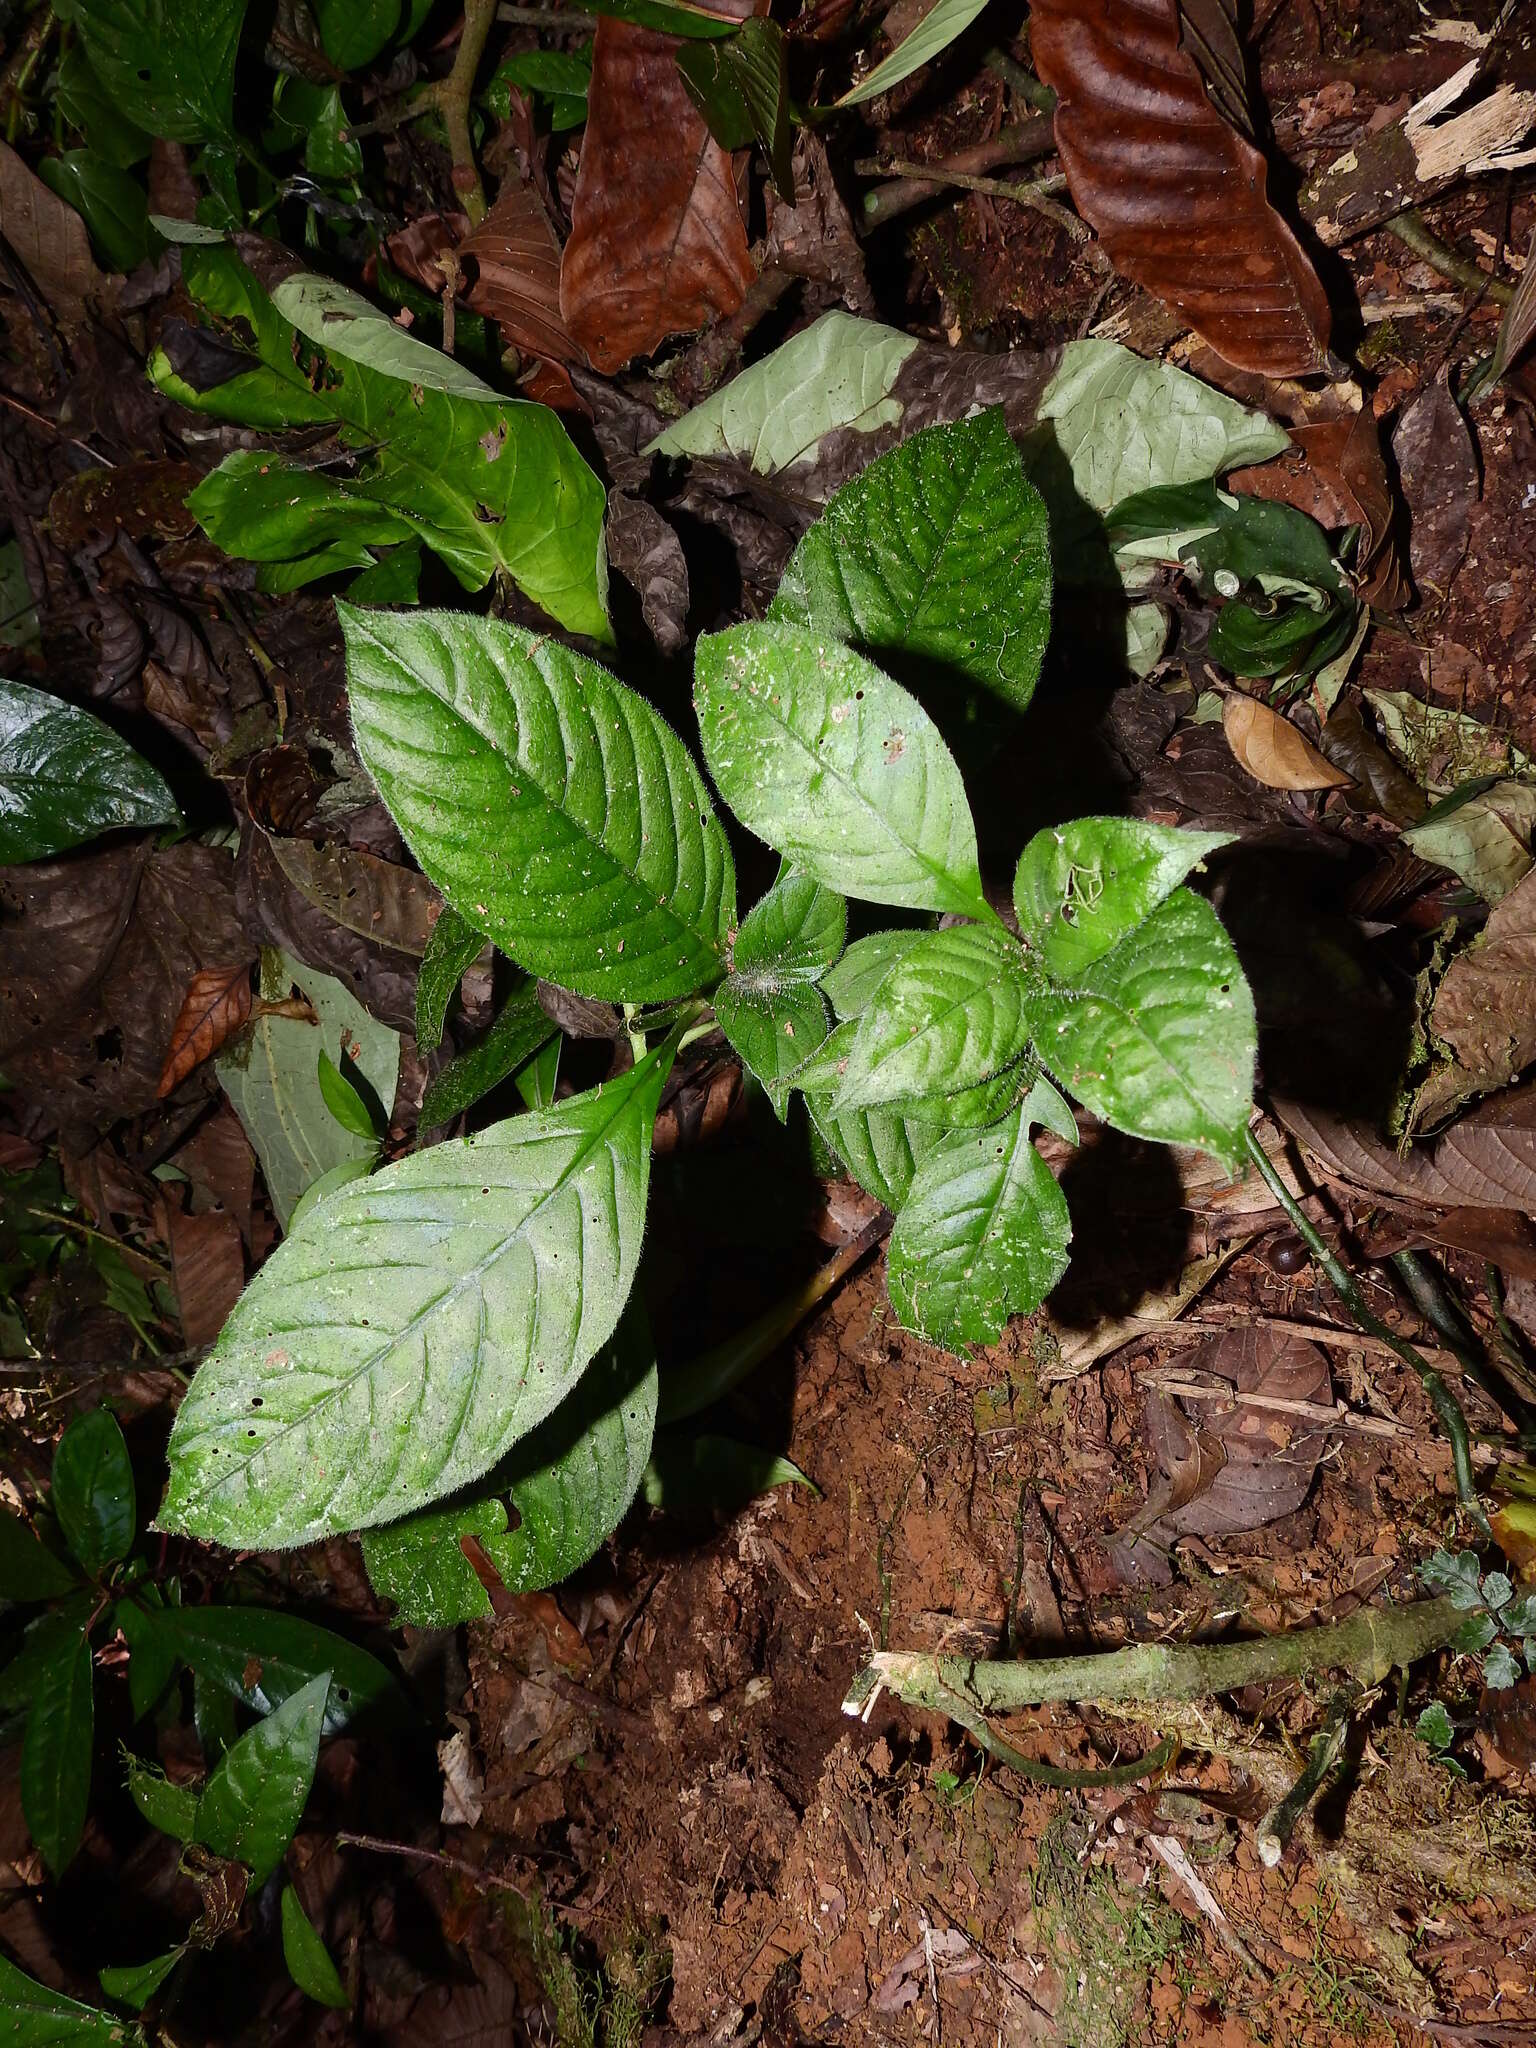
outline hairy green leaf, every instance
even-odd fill
[[[904,1325],[946,1348],[995,1342],[1011,1315],[1033,1312],[1068,1268],[1071,1226],[1065,1199],[1032,1142],[1029,1122],[1022,1108],[992,1130],[948,1136],[921,1162],[891,1236],[888,1271],[890,1299]]]
[[[20,1764],[21,1802],[28,1829],[53,1876],[58,1877],[73,1859],[83,1833],[89,1799],[94,1721],[92,1661],[88,1633],[79,1620],[60,1611],[44,1618],[35,1631],[38,1653]]]
[[[767,893],[746,914],[736,938],[732,955],[733,974],[742,982],[775,989],[791,981],[817,981],[841,954],[846,936],[847,912],[845,900],[807,875],[785,867]]]
[[[821,986],[839,1020],[846,1021],[862,1015],[876,991],[895,966],[925,934],[918,928],[904,928],[877,932],[855,941],[821,978]]]
[[[840,1117],[832,1114],[830,1095],[807,1095],[806,1106],[818,1134],[863,1190],[886,1207],[897,1212],[906,1200],[917,1169],[943,1136],[941,1125],[907,1117],[889,1109],[856,1110]]]
[[[767,476],[814,460],[822,437],[840,429],[869,434],[902,418],[902,404],[890,396],[899,371],[918,345],[916,338],[840,311],[829,312],[721,388],[646,445],[644,454],[738,458]]]
[[[508,1079],[556,1033],[556,1027],[540,1005],[534,983],[525,980],[525,985],[507,998],[485,1038],[450,1061],[434,1079],[422,1103],[419,1122],[422,1130],[446,1123]]]
[[[325,1628],[278,1609],[232,1603],[199,1607],[167,1606],[150,1611],[151,1635],[200,1679],[226,1693],[235,1702],[262,1715],[269,1714],[325,1671],[332,1676],[323,1733],[339,1733],[359,1716],[382,1725],[399,1725],[409,1718],[406,1701],[390,1671],[372,1655]]]
[[[283,1890],[280,1909],[282,1940],[285,1963],[295,1984],[317,2003],[343,2010],[350,2005],[349,1996],[322,1938],[309,1920],[294,1888],[290,1885]]]
[[[767,616],[834,634],[878,659],[887,653],[944,666],[1021,710],[1029,703],[1038,677],[1050,626],[1050,554],[1045,504],[1027,476],[1000,406],[967,420],[925,429],[879,458],[838,490],[791,558]]]
[[[197,1839],[217,1855],[246,1864],[257,1886],[277,1867],[296,1829],[312,1786],[331,1679],[323,1673],[249,1730],[228,1751],[210,1777],[198,1801]]]
[[[469,966],[486,947],[485,936],[445,903],[434,925],[419,972],[416,997],[415,1034],[419,1051],[432,1051],[441,1042],[448,1008]]]
[[[100,1407],[72,1420],[60,1440],[53,1460],[51,1504],[71,1551],[91,1574],[126,1557],[134,1539],[136,1503],[133,1472],[121,1429],[110,1410]]]
[[[880,903],[990,917],[981,890],[974,828],[958,769],[933,723],[915,699],[865,658],[827,637],[796,626],[753,622],[701,639],[696,652],[695,700],[705,757],[721,793],[744,825],[830,889]]]
[[[455,907],[528,971],[583,995],[636,1002],[667,1001],[715,981],[723,970],[725,935],[734,919],[734,874],[730,850],[698,772],[676,735],[648,705],[594,662],[542,636],[496,622],[448,613],[361,614],[338,605],[346,642],[350,697],[358,748],[419,864]]]
[[[143,2048],[144,2037],[141,2029],[103,2010],[85,2006],[34,1981],[0,1955],[0,2009],[9,2042],[16,2048]]]
[[[826,1003],[814,983],[787,981],[780,986],[748,985],[733,976],[716,988],[712,998],[716,1019],[725,1037],[749,1071],[763,1086],[782,1122],[787,1116],[789,1076],[826,1037],[829,1021]]]
[[[151,827],[177,819],[177,805],[161,776],[99,719],[26,684],[0,678],[0,866],[38,860],[115,829]]]
[[[200,0],[193,6],[182,0],[71,0],[70,16],[83,40],[92,68],[127,117],[150,134],[181,143],[232,142],[234,69],[247,0]]]
[[[509,1592],[522,1593],[558,1583],[584,1564],[624,1517],[634,1497],[651,1450],[659,1398],[654,1351],[642,1319],[632,1310],[622,1321],[614,1338],[555,1412],[465,1497],[362,1535],[363,1555],[375,1592],[398,1603],[397,1621],[442,1628],[492,1614],[491,1600],[460,1545],[466,1537],[477,1541]]]
[[[961,926],[922,935],[879,986],[859,1022],[835,1101],[836,1113],[907,1099],[973,1089],[1013,1063],[1029,1044],[1027,963],[1017,943],[996,923]]]
[[[57,1598],[76,1590],[79,1581],[68,1565],[44,1545],[13,1512],[0,1511],[0,1599],[21,1604],[33,1604]]]
[[[1200,1146],[1236,1171],[1251,1110],[1256,1037],[1253,1001],[1234,949],[1209,904],[1186,889],[1178,889],[1114,948],[1082,970],[1071,989],[1053,987],[1035,999],[1035,1047],[1051,1072],[1094,1113],[1135,1137]]]
[[[1233,834],[1186,831],[1120,817],[1083,818],[1036,833],[1020,856],[1013,897],[1021,934],[1052,978],[1070,983],[1146,918],[1209,854],[1232,842]]]
[[[861,104],[897,85],[947,49],[979,16],[987,0],[937,0],[893,51],[836,102],[839,107]]]
[[[643,1226],[653,1118],[672,1054],[665,1047],[605,1087],[404,1159],[328,1199],[279,1247],[241,1299],[183,1401],[169,1445],[171,1476],[160,1525],[238,1547],[284,1547],[393,1519],[476,1479],[555,1408],[614,1329],[633,1280]]]

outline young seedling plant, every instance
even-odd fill
[[[777,881],[741,915],[730,843],[703,773],[679,738],[638,693],[552,637],[466,614],[341,609],[356,745],[415,858],[447,902],[423,981],[450,986],[485,937],[542,985],[623,1007],[635,1061],[601,1085],[401,1159],[314,1202],[245,1293],[181,1405],[159,1525],[230,1546],[275,1548],[358,1529],[375,1583],[409,1615],[442,1618],[484,1599],[458,1541],[474,1534],[511,1588],[551,1583],[588,1557],[629,1506],[649,1456],[659,1397],[656,1362],[628,1302],[642,1248],[654,1117],[679,1050],[717,1025],[783,1117],[798,1094],[828,1152],[892,1213],[888,1292],[904,1326],[951,1349],[994,1342],[1011,1316],[1034,1310],[1067,1270],[1072,1221],[1034,1132],[1077,1138],[1069,1098],[1135,1137],[1200,1147],[1236,1169],[1250,1116],[1256,1033],[1251,995],[1221,922],[1186,880],[1226,837],[1101,816],[1040,831],[1019,852],[1009,916],[987,900],[962,776],[932,717],[879,659],[932,678],[930,695],[1028,705],[1048,632],[1050,575],[1045,513],[998,410],[916,435],[843,487],[797,548],[767,618],[703,638],[696,649],[695,703],[703,758],[721,800],[783,860]],[[516,994],[515,1057],[526,1062],[555,1031],[528,984]],[[847,944],[850,899],[898,915]]]

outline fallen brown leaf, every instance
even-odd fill
[[[587,120],[572,207],[572,232],[562,259],[559,301],[564,323],[597,371],[611,375],[673,334],[695,332],[712,317],[736,311],[755,275],[728,154],[713,139],[689,97],[675,62],[676,39],[606,17],[596,27]]]
[[[495,321],[507,343],[527,353],[557,361],[580,361],[581,353],[560,310],[561,249],[549,219],[532,186],[509,183],[479,226],[455,251],[464,283],[464,302],[470,310]]]
[[[232,967],[216,967],[198,972],[190,980],[174,1027],[157,1088],[159,1099],[169,1095],[191,1071],[212,1055],[250,1018],[252,1002],[251,961],[247,960]]]
[[[440,899],[430,883],[419,873],[342,843],[270,834],[270,848],[284,875],[303,896],[346,930],[419,959],[425,952]]]
[[[1299,792],[1346,786],[1353,781],[1347,771],[1332,764],[1277,711],[1249,696],[1233,693],[1223,701],[1222,727],[1234,759],[1257,781],[1270,788]]]
[[[1477,454],[1464,416],[1443,376],[1411,400],[1393,432],[1392,446],[1409,512],[1409,560],[1415,581],[1425,596],[1438,601],[1447,595],[1469,547],[1472,511],[1479,497],[1480,473]]]
[[[234,1216],[222,1213],[184,1214],[167,1203],[166,1225],[172,1260],[173,1280],[185,1344],[196,1348],[214,1342],[244,1285],[245,1272],[240,1228]]]
[[[10,145],[0,141],[0,233],[47,301],[67,324],[83,317],[86,301],[101,301],[109,281],[94,263],[85,224],[79,213],[40,181]]]
[[[1438,1123],[1468,1100],[1508,1086],[1536,1056],[1536,873],[1535,869],[1492,909],[1482,933],[1452,961],[1436,993],[1429,1020],[1431,1035],[1450,1057],[1418,1089],[1410,1119],[1410,1130],[1418,1131]]]

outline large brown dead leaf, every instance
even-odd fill
[[[1430,1032],[1451,1057],[1419,1088],[1410,1125],[1416,1131],[1434,1126],[1466,1101],[1509,1085],[1536,1057],[1536,873],[1535,869],[1492,909],[1482,934],[1452,962],[1439,987],[1430,1014]]]
[[[323,841],[269,834],[270,848],[284,875],[303,896],[344,929],[418,959],[424,954],[440,902],[437,892],[422,874],[337,841]]]
[[[695,332],[714,316],[735,312],[755,276],[728,154],[714,141],[684,87],[675,62],[676,39],[606,17],[596,28],[589,109],[572,209],[572,232],[562,259],[559,301],[564,323],[597,371],[610,375],[674,334]]]
[[[1285,1125],[1331,1175],[1373,1194],[1450,1211],[1536,1212],[1536,1083],[1502,1092],[1474,1108],[1433,1141],[1415,1144],[1401,1153],[1368,1122],[1349,1119],[1291,1098],[1276,1098],[1275,1109]]]
[[[1479,497],[1480,475],[1477,454],[1465,418],[1443,376],[1411,400],[1394,429],[1392,445],[1410,515],[1409,558],[1414,578],[1424,596],[1439,602],[1446,596],[1468,550],[1472,511]]]
[[[185,1342],[194,1348],[214,1342],[244,1285],[244,1264],[240,1227],[233,1216],[221,1213],[184,1214],[168,1204],[166,1221],[173,1266],[173,1281]]]
[[[1312,791],[1348,785],[1353,779],[1346,770],[1331,763],[1279,712],[1254,698],[1235,693],[1224,699],[1222,725],[1234,758],[1256,780],[1269,788],[1293,791]]]
[[[1236,118],[1241,81],[1208,97],[1200,68],[1182,45],[1177,0],[1034,0],[1030,13],[1031,47],[1040,76],[1057,90],[1056,135],[1074,203],[1096,229],[1115,268],[1173,307],[1227,362],[1274,377],[1302,375],[1327,367],[1330,314],[1326,294],[1297,239],[1266,198],[1267,167],[1261,152],[1211,102],[1217,96]]]
[[[465,302],[471,311],[495,321],[507,343],[535,356],[562,362],[580,360],[581,352],[566,324],[560,303],[561,249],[550,221],[532,186],[508,184],[477,229],[460,244],[456,253],[465,284]]]
[[[192,977],[173,1029],[156,1093],[161,1099],[170,1094],[191,1071],[218,1050],[249,1019],[252,1002],[250,975],[251,957],[233,966],[202,970]]]
[[[78,212],[39,180],[10,145],[0,141],[0,232],[47,302],[67,325],[83,319],[87,303],[103,301],[109,280],[95,265],[84,221]]]

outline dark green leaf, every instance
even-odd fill
[[[155,1619],[162,1602],[156,1588],[140,1586],[137,1598],[124,1598],[115,1605],[114,1621],[128,1645],[130,1706],[135,1722],[151,1711],[165,1691],[179,1662],[173,1647]]]
[[[1232,841],[1233,834],[1184,831],[1127,818],[1083,818],[1036,833],[1020,856],[1014,884],[1014,900],[1021,935],[1053,978],[1070,983],[1139,924],[1212,852]]]
[[[423,1100],[419,1122],[423,1130],[448,1122],[518,1071],[557,1030],[539,1004],[535,985],[525,980],[525,985],[507,998],[485,1038],[450,1061],[434,1079]]]
[[[0,1955],[0,2011],[7,2041],[17,2048],[143,2048],[143,2031],[107,2012],[78,2003],[30,1979]]]
[[[898,929],[875,933],[854,942],[821,979],[820,984],[839,1020],[846,1021],[862,1015],[876,991],[899,961],[925,936],[920,929]]]
[[[1422,1710],[1415,1725],[1417,1735],[1432,1749],[1438,1752],[1449,1748],[1454,1739],[1454,1727],[1447,1709],[1442,1701],[1434,1701]]]
[[[126,1782],[131,1797],[143,1816],[153,1827],[177,1840],[189,1842],[195,1838],[198,1802],[198,1789],[190,1784],[173,1782],[155,1765],[145,1762],[129,1752],[125,1752]]]
[[[816,1497],[818,1489],[789,1459],[775,1452],[717,1434],[689,1436],[680,1431],[667,1431],[658,1437],[642,1482],[643,1499],[653,1508],[688,1519],[709,1519],[718,1513],[732,1514],[752,1500],[784,1484],[799,1484]]]
[[[363,1553],[374,1591],[398,1603],[397,1620],[423,1627],[445,1627],[492,1614],[491,1600],[460,1545],[465,1538],[476,1539],[509,1592],[519,1593],[557,1584],[586,1562],[622,1519],[632,1502],[651,1449],[659,1393],[654,1353],[641,1319],[631,1310],[608,1347],[558,1409],[467,1496],[386,1527],[363,1532]]]
[[[93,1695],[91,1650],[85,1628],[61,1612],[46,1617],[37,1630],[40,1639],[51,1621],[59,1626],[47,1632],[46,1649],[37,1666],[21,1756],[20,1781],[22,1805],[29,1832],[53,1876],[58,1877],[72,1860],[82,1836],[89,1801],[93,1734]]]
[[[1166,1142],[1199,1145],[1235,1171],[1241,1159],[1252,1099],[1256,1036],[1253,999],[1230,941],[1207,902],[1179,888],[1114,948],[1084,969],[1070,990],[1048,989],[1035,1000],[1034,1042],[1042,1060],[1060,1082],[1100,1117],[1135,1136]]]
[[[78,1579],[69,1566],[49,1551],[15,1514],[0,1510],[0,1599],[28,1605],[64,1596],[78,1588]]]
[[[1477,1654],[1487,1649],[1497,1635],[1497,1623],[1494,1617],[1482,1612],[1470,1613],[1452,1638],[1452,1647],[1458,1652],[1464,1654]]]
[[[71,0],[71,11],[94,71],[127,117],[151,134],[184,143],[233,140],[233,89],[235,64],[246,0],[111,0]]]
[[[81,133],[92,150],[106,162],[124,170],[142,162],[150,151],[151,136],[125,116],[115,97],[107,92],[93,70],[82,42],[75,38],[60,60],[55,101],[67,125]]]
[[[832,1116],[829,1095],[807,1095],[806,1104],[818,1134],[865,1192],[894,1212],[906,1201],[917,1167],[942,1138],[941,1125],[909,1118],[890,1109],[855,1110],[842,1117]]]
[[[1029,1044],[1027,962],[1017,943],[999,924],[960,926],[923,935],[880,983],[860,1020],[835,1098],[836,1113],[972,1088],[1011,1066]]]
[[[321,1095],[330,1113],[341,1126],[351,1134],[377,1143],[380,1135],[373,1115],[357,1087],[342,1074],[322,1047],[317,1054],[317,1080]]]
[[[485,936],[445,903],[432,931],[419,971],[416,996],[415,1033],[419,1050],[426,1052],[435,1049],[442,1039],[447,1010],[462,981],[463,974],[486,946]]]
[[[100,720],[26,684],[0,678],[0,866],[37,860],[118,828],[148,828],[177,819],[175,800],[160,775]]]
[[[1319,612],[1304,604],[1278,604],[1268,611],[1233,601],[1224,605],[1213,624],[1206,644],[1211,661],[1243,677],[1306,676],[1321,668],[1348,644],[1357,624],[1354,604],[1334,604]]]
[[[924,1158],[897,1219],[890,1241],[888,1283],[892,1303],[905,1326],[947,1348],[996,1342],[1011,1315],[1032,1313],[1068,1269],[1071,1228],[1067,1205],[1050,1171],[1033,1146],[1028,1118],[1018,1109],[1005,1123],[980,1133],[958,1133],[945,1139]]]
[[[330,1680],[326,1672],[283,1703],[234,1743],[209,1778],[198,1802],[197,1839],[216,1854],[246,1864],[255,1885],[261,1885],[281,1861],[300,1819],[313,1782]]]
[[[740,16],[715,14],[689,4],[684,0],[598,0],[593,10],[600,15],[621,19],[663,33],[689,39],[724,37],[732,35],[740,26]]]
[[[482,94],[485,104],[503,121],[511,119],[510,88],[539,97],[548,105],[551,129],[557,134],[579,125],[587,118],[587,97],[591,79],[592,47],[590,43],[568,50],[522,50],[503,60]]]
[[[1426,1585],[1439,1588],[1447,1594],[1456,1608],[1463,1611],[1475,1610],[1481,1603],[1481,1576],[1477,1555],[1470,1551],[1453,1554],[1438,1548],[1419,1568],[1419,1575]]]
[[[25,1630],[18,1651],[0,1671],[0,1710],[10,1713],[28,1710],[42,1683],[45,1670],[58,1661],[64,1647],[84,1631],[96,1608],[98,1598],[92,1589],[84,1588],[64,1598],[59,1606],[35,1618]]]
[[[678,51],[676,63],[690,97],[694,101],[716,141],[729,150],[745,147],[755,139],[763,145],[778,193],[792,206],[795,197],[786,46],[782,29],[766,16],[755,16],[727,38],[686,44]]]
[[[349,2007],[350,1999],[323,1940],[308,1918],[294,1888],[290,1885],[283,1890],[280,1909],[284,1958],[291,1977],[298,1987],[318,2003],[338,2009]]]
[[[334,1680],[326,1707],[325,1734],[339,1733],[359,1715],[397,1726],[408,1718],[406,1702],[389,1670],[375,1658],[334,1633],[296,1616],[272,1608],[232,1604],[200,1607],[167,1607],[154,1613],[153,1624],[163,1640],[198,1677],[259,1714],[268,1715],[325,1671]]]
[[[455,907],[528,971],[583,995],[637,1002],[666,1001],[718,980],[734,908],[734,873],[729,847],[697,770],[673,732],[645,702],[595,663],[546,637],[493,621],[446,613],[361,614],[339,605],[347,651],[349,693],[358,748],[417,861]]]
[[[120,1427],[109,1409],[101,1407],[70,1421],[54,1454],[51,1504],[70,1549],[89,1572],[95,1573],[127,1556],[134,1538],[136,1501],[132,1467]]]
[[[721,793],[744,825],[830,889],[870,901],[985,917],[974,829],[958,770],[933,723],[915,699],[857,653],[800,626],[752,622],[700,640],[696,654],[695,700],[706,759]]]
[[[409,23],[403,22],[401,0],[312,0],[314,16],[326,55],[341,71],[355,71],[371,63],[397,35],[397,31],[405,31],[403,39],[409,41]]]
[[[733,975],[715,989],[712,999],[717,1023],[747,1069],[763,1085],[781,1121],[787,1117],[789,1077],[826,1038],[829,1022],[828,1008],[819,990],[812,983],[788,981],[777,987],[745,983]]]
[[[790,560],[768,616],[833,633],[878,659],[884,653],[939,665],[1020,709],[1030,703],[1050,627],[1051,570],[1046,508],[1025,470],[998,406],[965,421],[925,429],[882,456],[837,491]]]
[[[403,1159],[326,1200],[275,1252],[242,1297],[184,1399],[169,1443],[171,1478],[159,1523],[235,1547],[284,1547],[394,1519],[477,1479],[556,1407],[614,1329],[632,1283],[643,1229],[654,1115],[672,1053],[665,1047],[604,1087]]]
[[[172,1949],[142,1964],[105,1968],[99,1971],[99,1981],[108,1997],[137,2011],[142,2010],[171,1973],[186,1951],[184,1945]]]
[[[1147,559],[1179,561],[1191,569],[1204,595],[1231,594],[1239,582],[1260,584],[1272,595],[1325,592],[1342,598],[1349,589],[1322,526],[1302,512],[1282,502],[1229,493],[1210,481],[1154,487],[1125,499],[1106,515],[1109,540],[1120,552]],[[1224,587],[1219,577],[1236,579]]]
[[[374,564],[351,579],[346,592],[348,601],[356,606],[413,606],[419,602],[419,584],[422,568],[421,541],[413,537],[387,549]]]
[[[109,270],[127,272],[146,259],[149,247],[148,205],[144,187],[130,174],[93,150],[76,150],[40,160],[36,170],[44,183],[84,218],[97,259]]]

